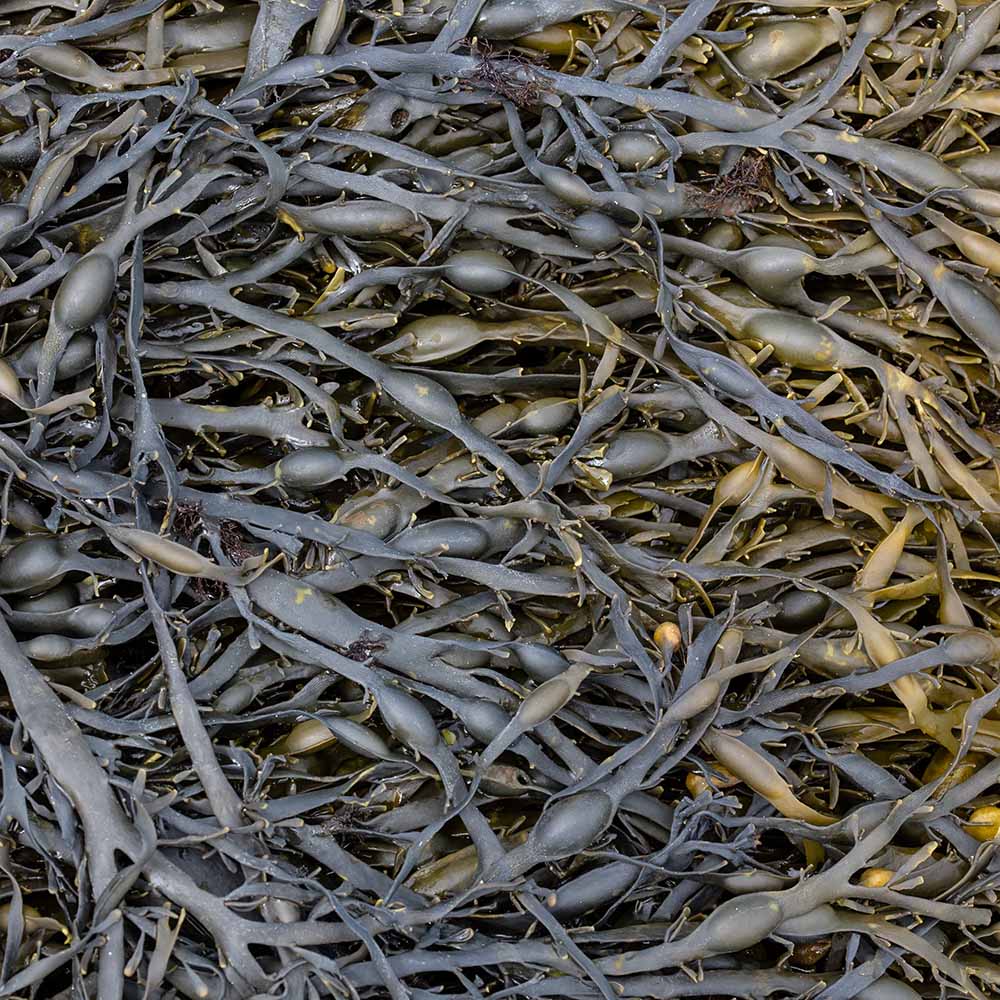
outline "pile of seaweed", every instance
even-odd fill
[[[0,0],[0,929],[0,994],[27,1000],[319,1000],[806,998],[813,1000],[985,999],[1000,985],[1000,685],[1000,281],[1000,1],[950,0],[384,0]]]

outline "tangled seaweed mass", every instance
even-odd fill
[[[48,0],[0,0],[0,678],[0,995],[26,1000],[380,1000],[802,998],[813,1000],[985,1000],[1000,987],[1000,396],[1000,0],[770,0]]]

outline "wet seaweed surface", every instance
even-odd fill
[[[0,929],[0,995],[23,998],[435,1000],[808,997],[817,1000],[986,999],[1000,986],[1000,794],[1000,397],[1000,142],[1000,1],[811,0],[259,0],[0,0]]]

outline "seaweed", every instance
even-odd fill
[[[1000,154],[995,146],[1000,0],[959,4],[713,0],[507,0],[232,2],[5,0],[0,54],[0,994],[108,1000],[297,998],[779,998],[891,1000],[992,996],[1000,977],[995,955],[1000,727],[1000,479]]]

